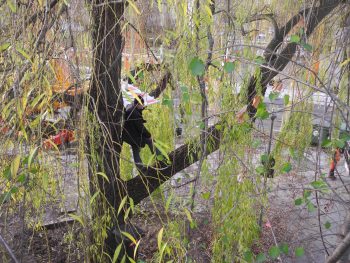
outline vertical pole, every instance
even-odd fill
[[[270,155],[272,143],[273,128],[274,124],[274,120],[276,119],[276,115],[273,113],[272,113],[270,118],[271,120],[270,132],[269,139],[268,150],[267,152],[268,156],[267,165],[265,166],[269,167],[270,159]],[[259,225],[260,229],[262,228],[262,224],[263,218],[264,208],[262,204],[261,205],[259,219]],[[264,177],[264,182],[263,189],[264,195],[266,192],[267,174],[268,171],[266,171]]]

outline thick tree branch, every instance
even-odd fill
[[[167,165],[163,163],[157,166],[147,168],[142,170],[139,176],[138,176],[126,182],[126,187],[128,195],[133,198],[134,204],[138,203],[148,196],[163,183],[169,179],[174,175],[199,160],[200,154],[199,155],[201,142],[189,143],[181,146],[169,154],[169,158],[171,162],[171,165]],[[208,128],[206,155],[208,155],[218,149],[220,145],[220,139],[223,132],[215,127],[220,127],[218,126],[212,126]]]
[[[272,70],[262,67],[261,68],[261,79],[257,80],[255,76],[251,77],[248,88],[248,94],[247,103],[249,103],[248,110],[250,116],[252,119],[256,112],[256,108],[252,104],[253,100],[257,93],[256,88],[257,81],[260,81],[263,88],[263,95],[265,95],[266,90],[266,86],[270,80],[278,74],[278,72],[282,71],[290,61],[294,55],[296,51],[297,45],[296,43],[290,43],[279,53],[274,53],[279,47],[282,43],[285,35],[292,29],[292,25],[296,25],[301,18],[302,14],[306,13],[310,18],[309,22],[305,31],[306,37],[310,36],[319,23],[343,1],[339,0],[332,0],[330,1],[325,1],[324,5],[320,5],[320,6],[313,9],[308,8],[300,12],[290,20],[287,23],[280,31],[278,35],[278,40],[274,39],[268,44],[267,51],[273,51],[273,53],[268,52],[264,54],[268,66],[273,68],[276,70]],[[273,54],[274,58],[271,58]]]
[[[167,84],[171,79],[172,74],[168,71],[163,75],[163,76],[161,80],[159,82],[156,88],[149,93],[149,95],[154,97],[157,98],[161,95],[162,92],[166,89],[167,85]]]

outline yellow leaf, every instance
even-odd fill
[[[167,247],[167,242],[162,246],[163,247],[158,250],[160,250],[159,255],[160,253],[159,258],[159,263],[165,262],[163,260],[163,256],[164,252]]]
[[[40,147],[36,147],[36,148],[33,149],[35,150],[32,150],[29,156],[28,161],[28,168],[30,168],[33,161],[37,155],[39,148]]]
[[[122,244],[121,242],[116,249],[114,253],[114,254],[113,258],[112,263],[116,263],[121,250]]]
[[[98,195],[99,195],[100,192],[98,191],[95,193],[94,194],[91,198],[90,200],[90,204],[94,204],[93,203]]]
[[[1,45],[0,46],[0,52],[2,52],[6,50],[10,47],[11,44],[9,43],[5,43]]]
[[[133,236],[126,232],[122,231],[121,232],[122,234],[129,239],[130,239],[136,246],[137,242]]]
[[[84,227],[84,223],[81,217],[77,215],[73,214],[69,214],[69,216],[73,219],[77,221]]]
[[[19,47],[16,47],[16,50],[26,59],[31,62],[30,56],[29,55],[26,51]]]
[[[106,174],[102,172],[97,172],[96,175],[100,175],[101,176],[105,179],[107,179],[105,180],[109,183],[110,182]]]
[[[131,6],[138,15],[142,14],[141,13],[133,1],[134,0],[128,0],[129,5]]]
[[[130,257],[128,255],[128,259],[130,263],[136,263],[136,261]]]
[[[159,250],[161,249],[161,245],[163,234],[164,228],[162,227],[159,232],[157,238],[157,242]]]
[[[127,196],[125,196],[122,200],[119,206],[117,214],[118,216],[120,212],[124,206],[127,200]]]
[[[212,17],[212,12],[209,6],[206,5],[204,6],[205,10],[211,19]]]
[[[17,155],[11,164],[11,174],[13,178],[17,175],[18,169],[19,169],[21,156],[19,155]]]
[[[347,59],[340,64],[340,67],[342,67],[346,65],[350,62],[350,58]]]
[[[136,258],[136,254],[141,240],[139,240],[136,245],[134,251],[134,258]]]

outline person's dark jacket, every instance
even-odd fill
[[[123,134],[123,140],[132,146],[143,147],[145,146],[145,139],[151,138],[151,135],[144,125],[145,121],[146,122],[143,118],[142,114],[142,110],[137,109],[136,105],[130,104],[126,109],[125,114]]]

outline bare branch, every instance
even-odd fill
[[[272,24],[274,28],[274,38],[277,38],[277,34],[279,33],[279,30],[277,22],[275,19],[274,14],[270,13],[266,14],[258,14],[254,16],[249,19],[246,20],[246,23],[250,23],[255,21],[266,20],[270,21]],[[244,30],[243,26],[242,24],[242,29]]]
[[[327,259],[326,263],[337,263],[339,259],[340,260],[343,255],[350,247],[350,232],[349,232],[342,241],[337,247],[334,251],[332,255]]]
[[[24,23],[23,27],[15,33],[14,38],[17,39],[30,24],[35,23],[37,19],[45,10],[43,10],[34,14],[26,21]],[[60,0],[54,0],[51,2],[50,3],[47,11],[49,11],[55,7],[59,1]]]
[[[11,249],[8,245],[7,243],[0,234],[0,241],[3,245],[11,257],[12,259],[15,263],[19,263],[19,262]]]
[[[128,26],[129,24],[133,30],[134,28],[134,30],[141,38],[145,44],[147,49],[148,50],[150,51],[153,57],[156,61],[158,63],[160,63],[158,59],[155,55],[154,53],[149,46],[147,42],[144,38],[142,34],[139,31],[132,23],[128,22]]]

